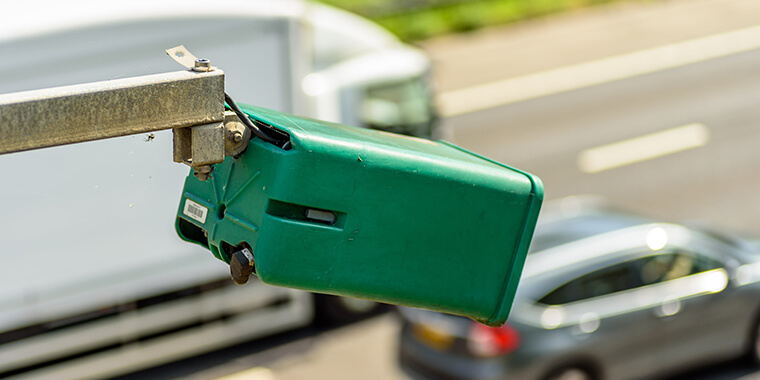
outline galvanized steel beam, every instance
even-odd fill
[[[224,72],[218,69],[206,72],[184,71],[99,82],[70,86],[6,94],[0,94],[0,154],[163,130],[224,122]]]

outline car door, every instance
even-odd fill
[[[659,304],[654,313],[659,321],[658,328],[667,338],[663,344],[668,362],[674,368],[705,360],[716,360],[738,354],[742,347],[742,341],[737,340],[732,332],[738,327],[743,330],[746,323],[740,323],[742,310],[742,301],[730,295],[728,276],[720,261],[706,255],[686,250],[675,250],[668,253],[651,257],[641,268],[641,277],[652,276],[653,266],[658,266],[657,274],[662,276],[651,287],[658,291]]]
[[[656,350],[660,337],[652,332],[657,323],[653,308],[655,304],[642,304],[638,301],[641,285],[638,271],[640,264],[638,260],[616,261],[577,277],[552,291],[539,300],[539,304],[549,305],[542,316],[549,315],[553,310],[563,316],[562,324],[556,327],[570,336],[572,341],[568,352],[558,354],[561,360],[568,356],[590,356],[599,360],[609,378],[639,378],[646,375],[657,355]]]

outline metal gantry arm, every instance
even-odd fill
[[[0,154],[157,131],[167,129],[197,126],[222,122],[224,110],[224,73],[220,70],[203,73],[184,71],[99,82],[0,95]]]
[[[174,161],[183,162],[195,168],[200,178],[205,179],[211,170],[211,164],[222,162],[225,155],[242,152],[250,134],[233,113],[224,111],[224,72],[209,65],[207,69],[182,71],[16,93],[0,94],[0,154],[16,152],[170,129],[174,129]]]

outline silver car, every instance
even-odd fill
[[[558,379],[566,380],[637,379],[660,377],[692,367],[746,355],[758,362],[760,350],[760,251],[757,243],[702,228],[688,228],[682,225],[660,223],[619,213],[596,211],[561,218],[542,217],[536,232],[532,252],[528,257],[510,319],[502,328],[490,328],[464,318],[408,308],[401,309],[404,321],[400,343],[400,363],[407,372],[418,378],[471,379]]]

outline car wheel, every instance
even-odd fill
[[[546,380],[593,380],[592,376],[585,370],[580,368],[574,367],[566,367],[553,371],[548,377],[547,375]]]
[[[383,305],[375,302],[354,298],[317,294],[315,296],[316,321],[320,324],[340,324],[353,322],[365,318],[378,312]]]

